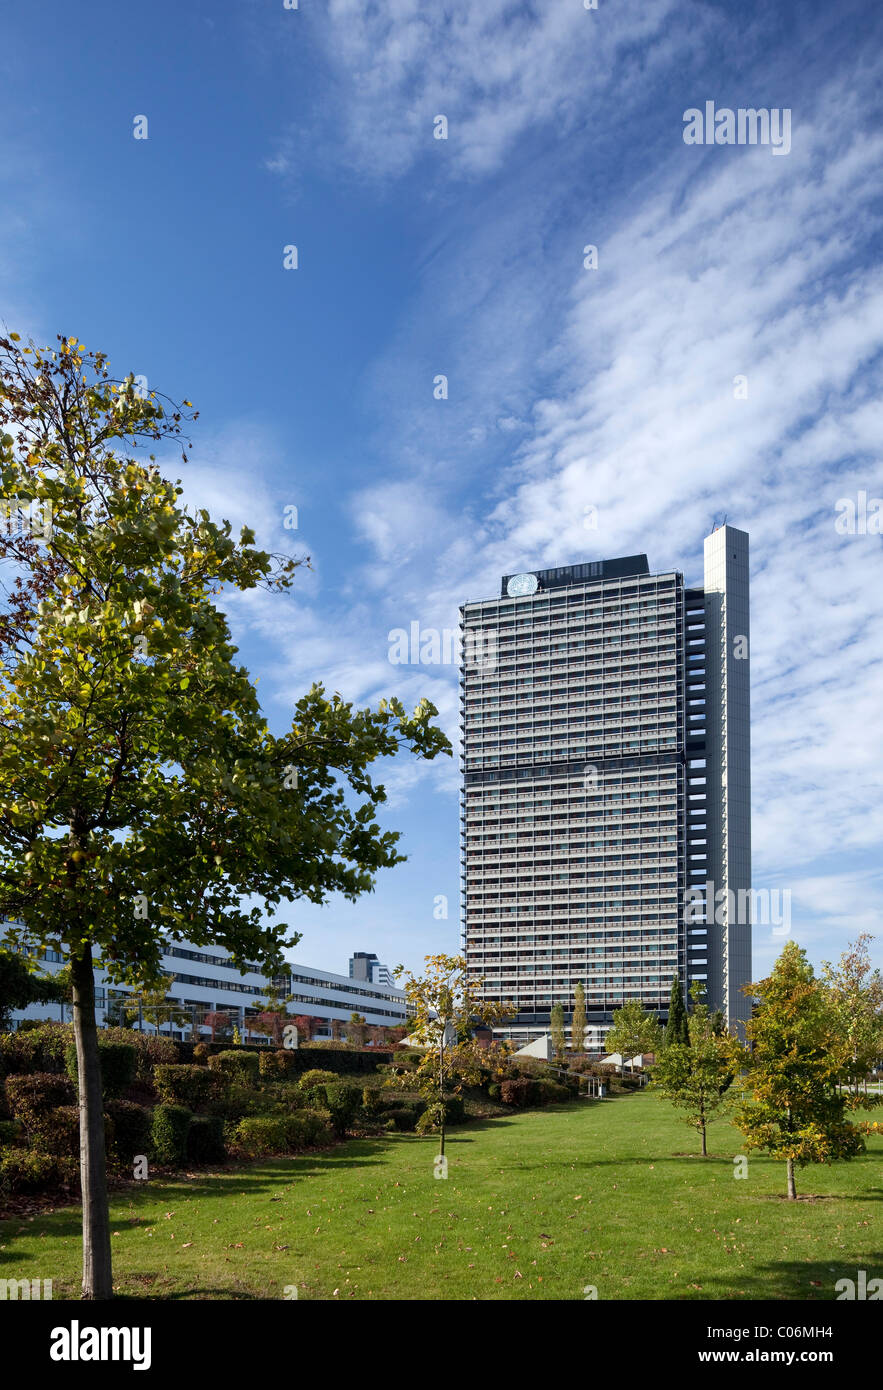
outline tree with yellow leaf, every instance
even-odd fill
[[[415,1071],[394,1072],[391,1081],[407,1089],[417,1088],[428,1103],[418,1127],[421,1133],[430,1129],[439,1133],[439,1156],[444,1158],[446,1101],[466,1086],[476,1084],[481,1078],[483,1052],[472,1036],[474,1028],[480,1024],[491,1027],[513,1013],[512,1005],[483,999],[481,992],[484,981],[467,977],[465,957],[440,954],[425,957],[426,974],[419,978],[399,966],[394,972],[405,990],[409,1019],[409,1035],[421,1049],[421,1056]]]

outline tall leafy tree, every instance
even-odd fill
[[[335,891],[352,900],[372,887],[377,870],[400,862],[395,831],[382,831],[375,817],[385,791],[370,775],[371,764],[406,748],[429,759],[450,748],[425,700],[409,715],[397,699],[361,711],[316,685],[297,702],[290,729],[275,737],[262,715],[254,683],[237,659],[224,613],[214,600],[223,590],[286,592],[298,564],[257,549],[253,532],[184,508],[180,483],[166,478],[138,449],[181,439],[190,403],[178,407],[154,393],[139,395],[133,377],[113,379],[105,353],[88,351],[76,338],[59,338],[56,349],[25,346],[11,335],[0,338],[0,476],[2,496],[28,505],[40,523],[0,536],[0,554],[8,580],[0,595],[0,912],[21,922],[20,938],[65,948],[70,964],[78,1069],[83,1207],[83,1295],[109,1298],[112,1278],[93,964],[99,958],[112,981],[140,986],[156,984],[164,944],[170,938],[223,946],[240,966],[257,959],[270,974],[279,970],[283,949],[300,938],[274,916],[280,903],[304,897],[319,903]]]
[[[550,1036],[556,1059],[561,1062],[565,1057],[567,1043],[565,1027],[563,1004],[557,1003],[552,1006],[550,1014]]]
[[[586,1006],[585,1008],[585,990],[581,982],[575,986],[575,996],[571,1027],[571,1049],[577,1053],[585,1051]]]
[[[23,1010],[36,1003],[59,1002],[66,998],[64,982],[42,972],[24,956],[15,951],[0,947],[0,1032],[9,1028],[13,1011]]]
[[[652,1070],[652,1085],[677,1107],[685,1111],[685,1122],[700,1133],[702,1157],[707,1157],[707,1125],[719,1116],[728,1103],[728,1090],[733,1077],[734,1062],[732,1040],[716,1031],[714,1018],[701,998],[697,996],[689,1023],[690,1043],[675,1042],[662,1049]]]
[[[274,982],[265,991],[266,999],[256,1007],[256,1013],[246,1019],[246,1027],[251,1030],[266,1034],[277,1046],[281,1046],[284,1033],[284,1027],[288,1017],[287,1006],[293,996],[282,992]]]
[[[648,1013],[639,999],[632,998],[625,1001],[622,1008],[613,1012],[613,1025],[606,1037],[606,1045],[610,1051],[620,1053],[624,1060],[640,1054],[660,1052],[662,1031],[655,1014]]]
[[[872,968],[868,944],[874,939],[870,933],[861,933],[841,956],[837,966],[824,961],[822,978],[830,993],[831,1001],[837,1020],[837,1038],[842,1057],[845,1083],[856,1097],[861,1089],[866,1092],[867,1076],[883,1055],[883,976],[879,970]]]
[[[740,1048],[737,1054],[747,1073],[747,1083],[754,1097],[735,1117],[748,1149],[759,1149],[785,1161],[788,1199],[796,1199],[795,1167],[849,1158],[865,1150],[862,1135],[845,1117],[851,1099],[837,1088],[846,1074],[844,1058],[838,1043],[839,1018],[828,990],[816,978],[803,950],[793,941],[787,942],[770,975],[757,984],[744,986],[745,992],[758,998],[754,1013],[746,1028],[749,1048]]]
[[[667,1047],[677,1043],[689,1047],[690,1039],[688,1021],[688,1017],[679,977],[675,975],[671,987],[668,1018],[665,1026],[663,1046]]]
[[[419,1090],[428,1104],[419,1126],[422,1132],[431,1129],[439,1134],[439,1156],[444,1158],[446,1131],[446,1101],[467,1085],[476,1084],[482,1075],[483,1051],[472,1035],[477,1024],[492,1026],[512,1013],[511,1005],[484,999],[481,991],[483,982],[467,975],[465,957],[440,954],[425,957],[425,974],[417,977],[399,965],[394,972],[405,992],[409,1015],[409,1036],[422,1050],[416,1070],[391,1074],[390,1084]]]
[[[367,1030],[367,1024],[364,1016],[355,1011],[350,1014],[350,1019],[347,1025],[347,1040],[350,1044],[360,1048],[364,1047]]]

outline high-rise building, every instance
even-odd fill
[[[650,574],[646,555],[583,563],[504,577],[500,597],[463,605],[462,722],[463,770],[462,815],[463,924],[468,971],[483,978],[485,997],[512,1001],[517,1012],[501,1032],[523,1042],[547,1030],[553,1003],[571,1015],[576,984],[585,985],[589,1044],[600,1046],[615,1009],[632,996],[665,1019],[672,980],[677,973],[685,992],[696,978],[706,983],[708,1002],[736,1026],[748,1017],[749,1005],[739,988],[750,976],[750,749],[748,651],[748,536],[724,525],[705,540],[704,587],[687,587],[681,572]]]
[[[392,972],[389,967],[380,962],[375,953],[355,952],[349,962],[349,975],[351,979],[363,980],[395,988],[396,982]]]

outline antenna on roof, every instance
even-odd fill
[[[714,532],[727,524],[727,514],[725,513],[721,522],[715,522],[712,529]]]

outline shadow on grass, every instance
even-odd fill
[[[837,1301],[840,1295],[835,1286],[839,1280],[849,1279],[858,1284],[858,1269],[865,1269],[867,1280],[883,1275],[883,1252],[876,1250],[870,1258],[859,1258],[859,1262],[839,1260],[778,1261],[756,1266],[750,1273],[743,1270],[726,1277],[698,1275],[699,1289],[682,1290],[680,1295],[668,1294],[671,1298],[678,1297],[680,1301],[725,1300],[742,1295],[749,1299],[776,1300],[792,1302]]]

